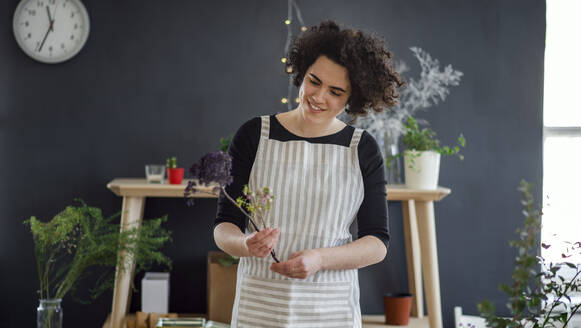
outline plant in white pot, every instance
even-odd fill
[[[388,108],[380,113],[370,110],[366,116],[356,118],[344,112],[338,117],[346,123],[352,124],[356,127],[364,129],[376,139],[385,161],[387,183],[394,184],[402,183],[403,166],[399,159],[400,155],[400,138],[405,131],[405,123],[407,118],[438,104],[446,99],[450,92],[450,87],[459,85],[463,73],[455,69],[450,65],[441,68],[440,62],[424,50],[418,47],[411,47],[410,49],[417,60],[421,70],[416,78],[408,74],[409,68],[405,62],[399,61],[395,63],[395,70],[406,79],[406,86],[399,90],[399,101],[393,108]]]
[[[440,160],[441,155],[447,156],[452,155],[457,155],[462,161],[464,156],[460,154],[460,147],[464,147],[466,141],[462,134],[458,138],[458,145],[452,147],[446,146],[440,146],[440,142],[436,137],[436,133],[432,130],[428,128],[420,130],[417,120],[410,115],[405,126],[406,131],[403,139],[403,143],[406,148],[403,155],[405,166],[405,178],[406,186],[417,189],[436,189],[438,184]]]

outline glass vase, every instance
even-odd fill
[[[397,156],[399,153],[399,136],[395,136],[387,131],[384,136],[384,144],[385,166],[385,174],[388,184],[403,184],[403,161],[401,156]]]
[[[37,309],[37,328],[62,328],[63,312],[61,306],[61,299],[40,299],[39,305]]]

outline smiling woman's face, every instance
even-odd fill
[[[349,79],[348,70],[344,67],[336,63],[325,56],[320,56],[306,71],[301,87],[299,98],[300,98],[299,111],[304,118],[315,123],[322,123],[331,122],[344,108],[348,100],[351,93],[351,87]]]

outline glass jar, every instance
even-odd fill
[[[394,136],[392,133],[386,132],[383,139],[385,162],[385,176],[388,184],[403,184],[403,161],[401,156],[397,156],[399,153],[399,136]]]
[[[37,328],[62,328],[63,312],[61,306],[61,299],[40,299],[39,305],[37,309]]]

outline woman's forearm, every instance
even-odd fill
[[[240,231],[240,229],[235,225],[228,222],[224,222],[217,225],[214,229],[214,239],[218,247],[225,252],[231,255],[240,257],[244,257],[249,256],[248,250],[245,246],[245,241],[246,235]]]
[[[323,270],[335,270],[358,269],[380,262],[385,258],[387,251],[384,243],[378,238],[374,236],[368,235],[347,244],[338,247],[322,248],[316,250],[321,258],[321,265]]]
[[[374,236],[365,236],[355,241],[338,247],[320,248],[315,250],[319,255],[321,263],[321,269],[330,270],[356,269],[368,266],[379,262],[383,260],[387,254],[387,250],[383,242]],[[234,224],[227,222],[223,222],[216,226],[214,230],[214,238],[217,245],[220,249],[229,254],[234,256],[243,257],[250,256],[247,248],[245,244],[246,235]]]

